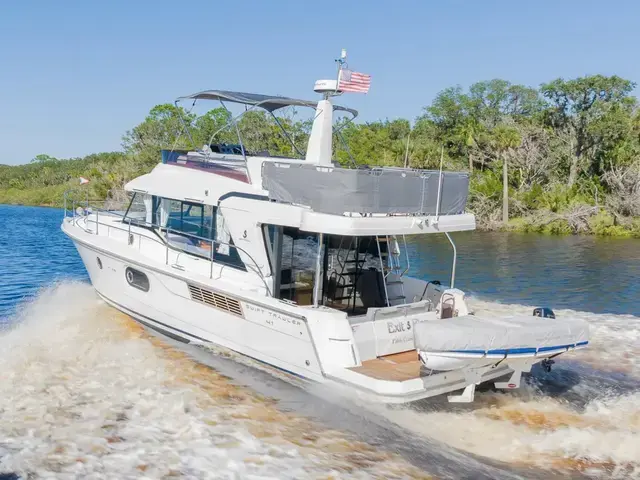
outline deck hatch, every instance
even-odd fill
[[[192,300],[202,303],[238,316],[243,317],[243,312],[239,301],[222,294],[192,285],[188,284],[188,286]]]

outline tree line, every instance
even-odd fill
[[[637,98],[631,94],[636,84],[620,77],[596,75],[567,80],[557,79],[533,88],[498,79],[475,83],[467,89],[457,86],[441,91],[413,122],[403,119],[358,123],[343,122],[334,141],[334,158],[344,165],[408,166],[419,169],[438,169],[441,159],[446,169],[466,170],[471,173],[469,209],[475,213],[481,228],[564,233],[594,233],[608,235],[640,235],[640,110]],[[224,129],[230,114],[223,108],[215,108],[200,116],[169,104],[154,106],[143,121],[125,134],[121,152],[95,154],[81,159],[60,160],[41,154],[29,164],[18,166],[0,166],[0,201],[36,204],[57,204],[63,191],[83,176],[91,179],[92,197],[103,197],[121,188],[126,181],[149,170],[159,161],[161,148],[190,149],[210,143],[237,143],[236,129]],[[267,150],[276,155],[295,156],[304,153],[312,122],[301,118],[294,108],[278,111],[277,120],[264,112],[250,111],[241,117],[238,128],[246,149],[252,153]],[[281,135],[279,122],[298,146],[298,151]]]

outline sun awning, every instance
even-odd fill
[[[231,102],[260,107],[270,112],[289,106],[300,106],[316,108],[317,102],[313,101],[303,100],[280,96],[275,96],[260,94],[219,90],[207,90],[190,95],[177,98],[177,101],[184,100],[197,100],[201,99],[208,100],[215,100]],[[358,115],[357,110],[352,109],[336,105],[334,105],[334,110],[351,113],[354,117]]]

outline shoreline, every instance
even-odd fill
[[[475,231],[484,232],[518,233],[521,234],[536,234],[548,236],[588,236],[627,239],[640,239],[640,219],[634,219],[630,229],[629,226],[609,224],[606,223],[598,225],[589,230],[576,232],[570,231],[568,224],[559,220],[555,220],[542,225],[534,223],[530,217],[514,217],[505,225],[500,222],[495,222],[490,225],[484,224],[480,221],[477,225]],[[33,204],[27,203],[13,202],[7,203],[2,201],[2,191],[0,191],[0,206],[32,207],[62,209],[63,203],[58,204],[52,203]]]

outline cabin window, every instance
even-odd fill
[[[321,251],[322,268],[321,289],[322,296],[320,304],[344,311],[349,315],[363,315],[370,307],[382,307],[386,305],[383,271],[386,267],[385,261],[387,249],[386,238],[377,239],[373,236],[341,236],[325,234]],[[316,263],[318,251],[318,234],[300,231],[296,229],[271,225],[263,225],[265,244],[274,274],[274,291],[279,298],[293,301],[301,305],[309,305],[313,303],[313,286],[315,281]]]
[[[313,294],[316,272],[316,261],[318,250],[318,234],[287,227],[281,227],[270,225],[264,225],[265,243],[276,279],[274,291],[277,298],[291,301],[301,305],[313,305]]]
[[[187,202],[182,202],[174,200],[170,200],[169,207],[169,214],[166,225],[168,229],[205,238],[211,238],[211,227],[213,215],[213,207],[209,205],[196,204]]]
[[[211,205],[205,205],[189,202],[170,199],[157,198],[154,202],[154,220],[171,246],[197,256],[209,259],[213,258],[214,262],[242,270],[247,270],[224,225],[224,218],[219,213],[217,208]],[[214,252],[210,251],[214,245]]]
[[[135,192],[132,197],[124,216],[125,222],[129,222],[141,225],[151,225],[153,219],[152,216],[152,196],[139,192]]]

